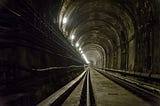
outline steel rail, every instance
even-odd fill
[[[90,95],[90,70],[88,68],[87,73],[87,106],[91,106]]]
[[[57,103],[62,97],[63,99],[64,94],[65,94],[74,86],[83,78],[86,72],[85,70],[83,73],[73,80],[63,87],[56,92],[51,95],[35,106],[45,106],[56,105],[54,106],[59,105]]]

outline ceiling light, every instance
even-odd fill
[[[73,34],[71,37],[71,40],[74,40],[75,36]]]
[[[79,43],[77,42],[75,46],[78,47],[79,47]]]
[[[63,24],[67,23],[67,18],[65,16],[63,19]]]
[[[89,64],[90,63],[85,55],[86,54],[82,54],[83,57],[86,63]]]

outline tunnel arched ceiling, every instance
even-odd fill
[[[72,45],[76,45],[76,43],[79,43],[79,48],[82,48],[83,52],[87,55],[89,61],[102,61],[97,65],[100,67],[105,67],[106,61],[107,63],[107,58],[112,58],[114,54],[113,51],[119,47],[125,42],[126,42],[134,36],[135,30],[137,28],[133,27],[136,26],[134,14],[136,14],[134,10],[134,6],[135,7],[138,0],[127,0],[129,1],[123,0],[75,0],[77,1],[71,0],[65,0],[61,9],[61,11],[59,14],[59,26],[65,37],[67,37],[69,40],[73,34],[76,38],[71,40]],[[63,18],[67,18],[67,23],[63,23]],[[119,52],[121,51],[120,49]]]

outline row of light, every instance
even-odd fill
[[[85,55],[82,50],[81,47],[80,48],[79,45],[78,41],[75,46],[78,48],[79,47],[79,48],[79,52],[83,55],[82,56],[88,65],[90,63]]]
[[[79,45],[78,41],[76,44],[76,47],[79,47],[79,49],[79,50],[82,55],[82,56],[87,64],[89,64],[90,63],[85,55],[82,50],[81,47],[80,48]]]
[[[78,42],[75,44],[76,49],[77,48],[79,48],[79,51],[86,62],[88,65],[90,63],[85,55],[82,50],[81,47],[78,46],[80,46]],[[67,18],[65,16],[63,19],[63,24],[66,24],[67,22]],[[75,35],[71,35],[70,39],[73,41],[75,39]]]

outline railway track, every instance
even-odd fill
[[[130,82],[123,79],[121,79],[115,76],[102,71],[103,70],[98,69],[94,69],[89,67],[87,67],[84,72],[75,79],[59,90],[51,95],[47,98],[40,102],[37,106],[86,106],[159,106],[160,101],[159,96],[151,94],[149,90],[136,87],[134,86],[138,86]],[[142,92],[145,91],[147,92]]]

